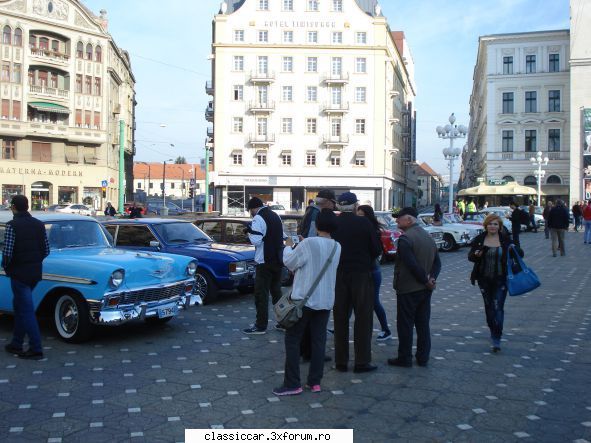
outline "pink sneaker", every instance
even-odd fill
[[[305,388],[309,390],[314,393],[322,392],[321,391],[321,386],[319,385],[315,385],[309,386],[311,385],[305,385]]]

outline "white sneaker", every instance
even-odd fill
[[[393,339],[391,332],[381,331],[378,335],[376,339],[379,341],[383,341],[391,339]]]

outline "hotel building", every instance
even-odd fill
[[[537,188],[537,166],[532,165],[530,159],[539,151],[550,160],[543,168],[546,174],[542,177],[541,189],[547,198],[568,200],[569,193],[571,148],[570,131],[569,30],[534,32],[491,35],[480,37],[472,94],[470,100],[470,122],[468,142],[462,157],[462,172],[459,183],[462,188],[474,186],[483,181],[496,184],[511,181]]]
[[[0,60],[1,64],[0,85],[1,112],[0,119],[0,136],[2,152],[0,163],[0,182],[3,204],[16,194],[23,194],[29,197],[32,209],[40,209],[56,203],[84,203],[95,208],[103,208],[109,199],[117,206],[119,187],[119,121],[124,121],[124,154],[128,196],[132,194],[133,178],[135,83],[128,54],[117,46],[108,32],[106,12],[102,10],[98,18],[77,0],[1,0],[0,5]],[[103,181],[107,184],[103,192]]]
[[[220,11],[213,19],[212,80],[206,83],[206,91],[212,98],[206,110],[206,119],[214,125],[208,129],[207,146],[213,154],[211,179],[216,210],[226,213],[242,213],[250,196],[259,196],[265,201],[276,201],[288,208],[301,208],[323,187],[333,188],[337,194],[346,191],[356,192],[360,201],[369,201],[377,210],[414,203],[416,183],[413,165],[415,158],[415,113],[413,105],[416,93],[413,61],[402,32],[391,32],[376,0],[276,0],[234,0],[223,2]]]

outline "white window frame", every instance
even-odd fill
[[[283,72],[293,72],[293,57],[291,56],[285,56],[283,57],[282,58],[282,64]]]
[[[310,43],[318,43],[318,31],[307,31],[307,42]]]
[[[259,166],[267,166],[268,163],[267,158],[268,157],[267,152],[263,151],[258,151],[256,154],[256,165]]]
[[[232,129],[233,133],[243,133],[244,129],[244,121],[243,117],[233,117],[232,124]]]
[[[257,59],[257,73],[260,74],[268,74],[269,64],[268,56],[258,56]]]
[[[258,117],[256,121],[256,135],[259,137],[264,137],[268,136],[268,118],[264,117]]]
[[[293,0],[283,0],[282,5],[282,11],[288,12],[292,12],[294,10],[293,7]]]
[[[264,11],[268,11],[269,9],[269,0],[259,0],[257,10]]]
[[[366,119],[356,119],[355,122],[355,133],[358,135],[365,135],[367,130]]]
[[[312,12],[318,12],[319,10],[319,0],[308,0],[307,5],[307,11]]]
[[[232,155],[232,164],[235,166],[239,166],[243,164],[243,156],[242,152],[233,152]]]
[[[318,123],[316,118],[307,118],[306,121],[306,134],[308,134],[312,135],[317,134],[318,127]]]
[[[343,33],[340,31],[334,31],[336,32],[332,32],[332,37],[331,35],[332,43],[333,44],[342,44],[343,42]]]
[[[282,39],[283,43],[293,43],[294,39],[294,36],[293,31],[289,30],[285,30],[287,31],[283,31]]]
[[[318,57],[307,57],[306,64],[306,72],[310,72],[317,73],[318,71]],[[312,67],[313,69],[310,68]]]
[[[306,92],[306,101],[309,102],[314,103],[318,101],[318,87],[316,86],[308,86]]]
[[[334,76],[338,76],[342,75],[342,68],[343,64],[342,57],[332,57],[331,60],[331,74]]]
[[[292,156],[291,152],[282,152],[281,157],[281,162],[282,166],[291,166],[292,164]]]
[[[367,33],[365,32],[356,32],[356,43],[359,44],[366,45],[367,43]]]
[[[257,41],[260,43],[268,43],[269,39],[268,31],[266,30],[261,30],[257,31]]]
[[[367,101],[367,88],[365,87],[356,87],[355,92],[355,101],[358,103],[366,103]]]
[[[355,62],[355,72],[361,74],[366,74],[367,72],[367,59],[364,57],[356,57]]]
[[[233,89],[232,101],[243,101],[244,97],[244,86],[242,85],[235,85],[234,84]],[[238,98],[236,98],[236,92],[238,92]]]
[[[330,166],[337,167],[341,166],[341,158],[342,156],[340,152],[338,151],[332,151],[330,154]]]
[[[282,101],[285,102],[292,102],[293,100],[293,86],[287,85],[283,86],[282,87]]]
[[[335,12],[343,12],[343,0],[332,0],[332,11]]]
[[[293,132],[293,119],[289,117],[287,118],[282,118],[281,125],[281,132],[284,134],[292,134]]]
[[[235,55],[234,57],[233,55],[233,71],[241,72],[244,71],[244,56],[239,55]]]
[[[234,30],[234,42],[244,42],[245,40],[245,31],[241,29],[236,29],[238,30]]]
[[[317,156],[315,152],[307,152],[306,155],[306,166],[316,166],[317,164]]]

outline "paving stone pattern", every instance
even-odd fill
[[[161,442],[184,441],[184,428],[355,428],[355,441],[591,442],[591,356],[590,352],[591,309],[591,245],[583,245],[581,233],[567,233],[567,256],[552,258],[549,241],[541,233],[521,235],[527,261],[539,274],[544,284],[532,294],[507,299],[502,352],[491,355],[480,292],[468,282],[471,267],[465,249],[442,255],[443,271],[433,298],[432,321],[433,349],[429,367],[397,368],[386,366],[386,359],[395,356],[397,340],[373,344],[373,360],[380,368],[372,374],[338,373],[327,364],[321,392],[278,398],[270,391],[283,381],[283,334],[270,328],[266,335],[246,336],[240,331],[251,324],[255,316],[252,297],[229,293],[214,305],[193,309],[160,329],[141,325],[103,330],[89,343],[69,346],[58,339],[47,322],[42,322],[46,359],[38,362],[25,361],[0,353],[0,440],[10,442],[29,441],[68,442],[138,441]],[[395,332],[395,304],[392,286],[392,264],[383,265],[382,301]],[[10,317],[0,316],[0,346],[5,344],[13,325]],[[308,366],[301,364],[304,380]],[[328,343],[332,353],[332,336]]]

